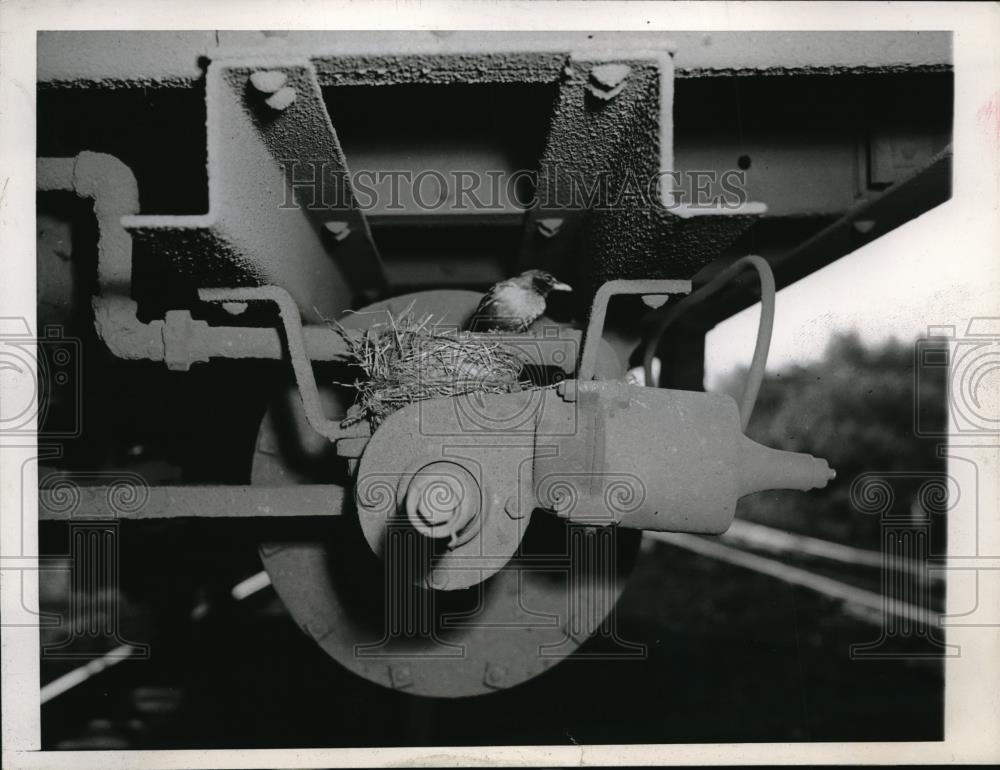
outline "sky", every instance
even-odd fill
[[[968,318],[989,313],[995,316],[1000,293],[1000,255],[987,245],[964,242],[961,234],[984,223],[963,223],[964,212],[953,199],[777,293],[775,325],[767,368],[773,372],[793,364],[820,359],[829,340],[835,332],[857,330],[864,342],[875,344],[892,337],[908,342],[926,334],[929,325],[954,325],[959,336],[965,331]],[[712,389],[727,372],[750,362],[759,316],[759,303],[716,326],[706,338],[706,387]]]

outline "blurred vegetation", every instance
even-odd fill
[[[875,472],[907,472],[917,474],[914,478],[891,478],[895,499],[893,515],[907,514],[919,486],[931,475],[945,471],[945,461],[937,455],[941,440],[916,435],[915,416],[919,409],[921,429],[937,433],[946,427],[946,367],[917,367],[916,345],[943,347],[945,342],[933,339],[907,343],[891,340],[877,347],[867,347],[855,332],[834,336],[821,360],[766,375],[747,435],[765,445],[826,458],[839,475],[826,489],[805,493],[791,491],[765,492],[742,499],[736,515],[767,525],[868,548],[879,548],[879,515],[859,511],[850,501],[851,484],[860,474]],[[738,398],[747,374],[745,369],[734,373],[716,388]],[[933,551],[943,547],[944,522],[935,515],[932,535]]]

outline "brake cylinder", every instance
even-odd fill
[[[826,461],[809,455],[772,449],[754,442],[742,433],[737,403],[727,395],[639,387],[608,381],[567,381],[551,392],[539,414],[535,438],[534,490],[539,506],[572,521],[600,526],[612,524],[638,529],[716,534],[724,532],[733,521],[737,499],[754,492],[771,489],[807,490],[824,487],[834,475]]]

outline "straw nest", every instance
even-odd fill
[[[347,328],[333,321],[331,325],[344,339],[348,349],[347,360],[361,369],[363,375],[351,383],[344,383],[356,391],[356,402],[344,423],[349,424],[368,419],[373,430],[392,412],[421,400],[478,393],[507,393],[531,387],[531,383],[522,379],[523,362],[516,353],[490,334],[475,334],[437,325],[430,314],[418,319],[408,310],[396,317],[387,312],[387,320],[373,324],[363,330]]]

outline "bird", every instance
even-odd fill
[[[572,291],[572,287],[562,282],[546,271],[531,269],[511,278],[497,282],[484,295],[469,322],[468,328],[476,332],[497,330],[523,332],[545,311],[547,295],[552,291]]]

